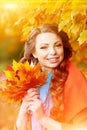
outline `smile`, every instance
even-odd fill
[[[58,62],[59,57],[52,57],[54,58],[50,58],[46,59],[51,63],[55,63]]]

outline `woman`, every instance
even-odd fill
[[[72,55],[72,49],[70,45],[68,37],[66,33],[62,31],[58,32],[58,26],[55,24],[46,24],[34,29],[30,34],[28,39],[25,44],[25,48],[24,57],[20,61],[24,63],[27,59],[30,63],[37,64],[35,63],[39,62],[41,66],[41,71],[48,70],[49,72],[46,85],[40,86],[42,87],[38,90],[34,88],[30,89],[29,89],[27,93],[23,99],[18,116],[16,124],[16,129],[19,130],[54,130],[77,130],[77,128],[79,128],[86,129],[87,127],[87,92],[87,81],[81,73],[69,60]]]

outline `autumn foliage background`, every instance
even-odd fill
[[[71,46],[72,46],[75,53],[73,55],[72,60],[82,72],[86,78],[87,76],[87,0],[36,0],[17,0],[13,1],[8,0],[0,1],[0,72],[2,72],[5,68],[6,64],[10,64],[11,65],[14,58],[17,62],[20,59],[23,53],[23,49],[24,43],[29,34],[29,33],[33,28],[38,26],[44,23],[58,23],[59,25],[59,30],[64,30],[68,35],[70,39]],[[1,99],[0,97],[0,130],[12,130],[16,120],[19,107],[18,105],[14,104],[7,104],[2,97]]]

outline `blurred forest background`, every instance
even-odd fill
[[[59,30],[64,30],[68,35],[70,39],[71,46],[72,46],[74,51],[72,59],[71,59],[82,72],[86,78],[87,76],[87,0],[36,0],[13,0],[15,1],[9,0],[2,0],[4,1],[0,1],[0,73],[4,70],[7,64],[12,64],[14,58],[17,62],[20,59],[23,53],[23,47],[26,40],[30,32],[33,28],[38,26],[44,23],[58,23],[59,27]],[[15,104],[7,104],[0,96],[0,130],[13,130],[14,125],[16,120],[19,107]]]

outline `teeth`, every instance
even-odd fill
[[[57,60],[53,58],[51,59],[48,60]]]
[[[57,58],[52,58],[48,59],[49,61],[56,62],[57,60]]]
[[[58,59],[56,58],[50,58],[49,60],[53,59],[52,60]]]

